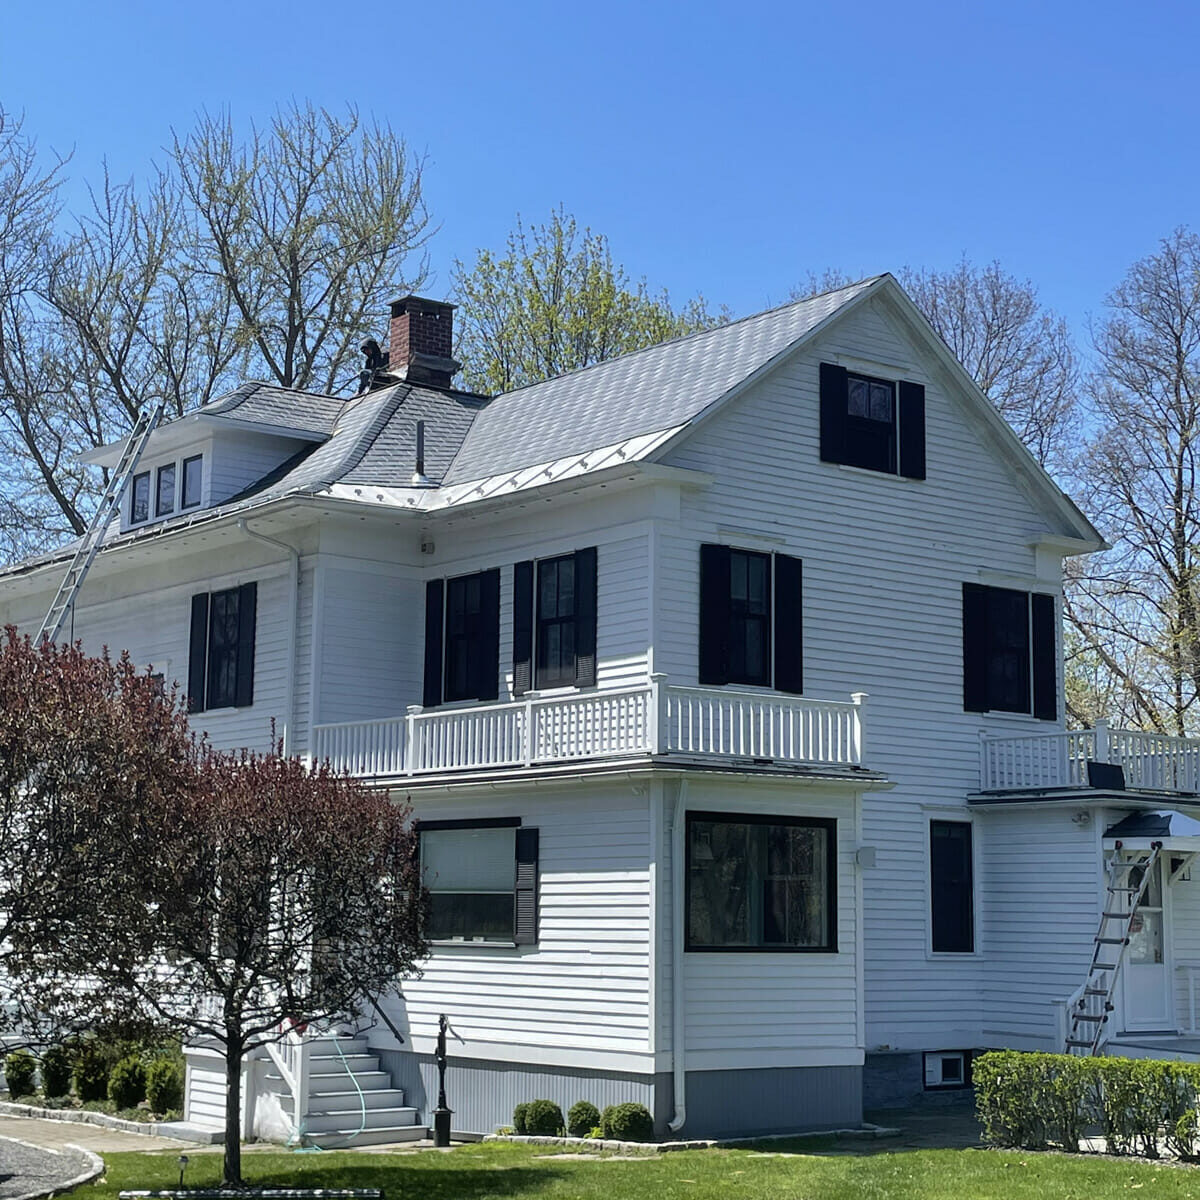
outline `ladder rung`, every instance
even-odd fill
[[[1128,943],[1128,938],[1097,937],[1095,941],[1099,944],[1124,945]]]
[[[1103,1022],[1107,1020],[1107,1014],[1092,1014],[1075,1012],[1074,1016],[1074,1020],[1078,1022]]]
[[[1106,996],[1110,995],[1107,989],[1084,988],[1084,995],[1101,996]]]
[[[1067,1038],[1067,1046],[1075,1046],[1087,1048],[1093,1047],[1094,1042],[1090,1040],[1081,1040]]]
[[[1136,914],[1132,912],[1104,912],[1102,916],[1106,919],[1117,919],[1126,920]]]

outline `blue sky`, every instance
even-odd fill
[[[348,102],[390,123],[427,157],[427,198],[441,229],[431,245],[435,295],[448,286],[450,260],[502,242],[517,213],[536,221],[558,203],[609,238],[619,261],[680,301],[697,292],[741,315],[784,300],[794,283],[829,266],[863,275],[910,265],[943,268],[964,254],[1031,278],[1079,332],[1129,265],[1178,224],[1197,224],[1200,167],[1195,53],[1200,41],[1200,6],[1184,3],[881,3],[684,3],[400,2],[341,8],[308,0],[275,3],[9,0],[0,29],[0,104],[21,112],[44,149],[74,150],[73,178],[96,178],[103,158],[117,177],[143,172],[176,128],[186,131],[199,109],[229,107],[238,121],[266,120],[277,103],[295,97],[335,108]]]

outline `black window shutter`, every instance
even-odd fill
[[[514,942],[519,945],[537,944],[539,831],[535,828],[518,828],[515,832],[515,857],[516,861],[514,901]]]
[[[245,707],[253,704],[256,625],[256,598],[257,586],[254,582],[240,585],[238,602],[238,633],[236,690],[235,703],[237,707]]]
[[[775,689],[781,691],[796,694],[803,693],[802,563],[800,559],[777,553],[774,560],[775,665]]]
[[[1056,613],[1054,595],[1035,593],[1031,596],[1032,608],[1033,715],[1038,719],[1056,720],[1058,715]]]
[[[189,653],[188,695],[187,707],[189,714],[205,710],[205,690],[207,655],[209,607],[209,597],[206,592],[192,596]]]
[[[899,475],[915,479],[926,479],[925,414],[925,389],[923,385],[901,380],[899,384]]]
[[[728,680],[728,645],[730,626],[730,585],[731,575],[729,547],[703,543],[700,548],[699,649],[699,684],[704,685],[724,685]]]
[[[426,587],[423,706],[436,707],[442,703],[443,654],[444,580],[428,580]]]
[[[575,639],[576,671],[575,682],[577,686],[594,686],[596,682],[597,602],[597,551],[595,547],[575,551],[574,559],[575,581]]]
[[[513,694],[518,697],[529,691],[532,686],[533,640],[533,583],[534,565],[532,561],[524,561],[515,564],[513,570]]]
[[[989,707],[988,684],[988,665],[989,645],[987,588],[982,585],[963,583],[963,667],[964,711],[986,712]]]
[[[493,569],[482,573],[480,583],[480,659],[478,699],[483,700],[497,700],[499,692],[499,671],[500,569]]]
[[[819,369],[820,411],[820,460],[830,462],[841,463],[846,461],[847,373],[845,368],[830,363],[821,363]]]

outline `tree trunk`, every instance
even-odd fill
[[[227,1031],[226,1052],[226,1094],[225,1117],[224,1185],[241,1186],[241,1077],[244,1046],[240,1028],[230,1026]]]

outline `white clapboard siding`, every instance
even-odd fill
[[[438,945],[417,980],[404,981],[402,1001],[390,1002],[396,1016],[424,1046],[436,1035],[438,1014],[446,1013],[458,1038],[453,1053],[470,1057],[472,1043],[503,1043],[533,1053],[538,1046],[577,1051],[579,1066],[586,1066],[589,1052],[646,1053],[650,1023],[649,809],[647,799],[628,786],[612,785],[471,802],[469,816],[519,816],[525,826],[539,828],[539,936],[537,946]],[[417,798],[418,817],[468,816],[462,805]]]
[[[1083,983],[1091,956],[1103,892],[1099,837],[1107,817],[1098,811],[1086,825],[1073,821],[1074,810],[988,813],[986,845],[982,857],[982,907],[986,952],[985,975],[988,1008],[983,1032],[1002,1038],[1046,1039],[1045,1049],[1054,1048],[1054,1001],[1065,999]]]
[[[1167,925],[1171,939],[1177,1024],[1180,1029],[1200,1032],[1200,861],[1194,860],[1186,873],[1169,886]],[[1189,976],[1195,980],[1189,990]]]
[[[294,439],[252,432],[219,430],[215,432],[204,466],[204,506],[219,505],[258,481],[310,443]]]
[[[225,1123],[226,1080],[223,1061],[211,1055],[199,1057],[189,1052],[186,1073],[184,1120],[203,1128],[223,1128]]]
[[[720,481],[709,489],[684,492],[679,528],[658,533],[655,667],[677,683],[696,682],[698,666],[699,545],[712,541],[799,556],[804,564],[804,655],[806,695],[837,699],[859,690],[869,693],[865,765],[888,775],[898,786],[864,799],[864,842],[877,847],[877,867],[864,872],[868,1047],[915,1048],[939,1044],[950,1011],[965,1033],[978,1033],[983,982],[981,956],[941,959],[928,954],[927,835],[930,805],[958,807],[979,784],[979,730],[1017,734],[1054,727],[1028,718],[963,713],[962,702],[961,585],[997,573],[1013,586],[1054,592],[1054,585],[1036,580],[1035,554],[1028,542],[1048,525],[939,380],[920,369],[923,353],[909,343],[882,312],[863,308],[836,323],[824,337],[752,388],[667,456],[670,465],[714,473]],[[928,479],[917,481],[819,462],[818,363],[846,354],[880,365],[876,373],[925,383]]]

